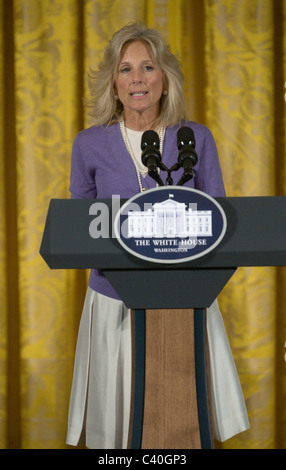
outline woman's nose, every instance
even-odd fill
[[[142,83],[142,75],[140,70],[135,70],[133,74],[133,80],[132,80],[134,84],[137,84]]]

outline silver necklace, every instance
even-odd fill
[[[146,191],[146,187],[145,189],[142,184],[140,171],[136,162],[136,160],[129,142],[123,118],[121,118],[119,122],[120,125],[120,129],[123,139],[124,142],[129,154],[130,155],[135,167],[139,186],[140,192]],[[158,131],[158,133],[160,141],[160,152],[162,156],[163,145],[163,143],[165,132],[165,128],[161,127],[160,127]],[[146,175],[148,170],[146,168]]]

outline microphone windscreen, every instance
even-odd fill
[[[194,148],[195,148],[196,142],[195,143],[195,138],[193,130],[189,127],[185,126],[180,128],[179,129],[177,133],[177,145],[179,149],[183,147],[185,145],[190,145]]]
[[[141,150],[144,150],[146,147],[151,146],[152,146],[159,149],[160,147],[160,140],[158,135],[155,131],[151,130],[148,130],[143,133],[141,141]]]

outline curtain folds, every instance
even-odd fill
[[[224,179],[228,196],[286,196],[285,108],[286,94],[286,3],[282,0],[139,0],[127,2],[120,0],[41,0],[0,0],[0,15],[2,27],[0,31],[0,145],[2,150],[0,165],[0,448],[47,449],[64,448],[76,337],[87,283],[86,271],[49,270],[38,253],[50,198],[68,198],[71,146],[76,133],[89,125],[89,117],[83,105],[83,99],[88,95],[87,74],[89,67],[96,68],[104,48],[112,33],[129,21],[141,20],[161,31],[171,48],[180,57],[185,77],[185,91],[190,118],[207,125],[212,131],[217,142]],[[249,430],[217,446],[223,448],[286,448],[286,374],[285,370],[286,336],[286,268],[268,268],[239,268],[220,295],[219,301],[245,396],[251,426]]]

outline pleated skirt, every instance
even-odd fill
[[[83,442],[89,449],[126,449],[128,441],[130,412],[132,369],[131,311],[120,301],[104,296],[88,288],[86,296],[79,329],[75,358],[73,379],[70,400],[66,443],[75,446]],[[249,428],[249,422],[243,394],[217,300],[207,310],[206,323],[209,358],[209,382],[210,414],[213,438],[221,442]]]

